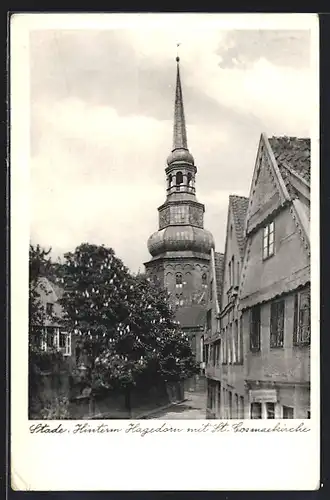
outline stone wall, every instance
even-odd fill
[[[134,389],[130,392],[129,401],[124,392],[110,391],[96,397],[91,395],[88,388],[78,391],[72,385],[69,372],[63,372],[54,374],[44,372],[38,378],[37,385],[34,386],[33,402],[29,409],[29,419],[117,419],[142,418],[143,414],[158,408],[184,399],[184,384],[180,382],[155,385],[149,388]]]

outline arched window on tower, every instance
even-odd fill
[[[176,287],[182,288],[183,282],[182,274],[181,273],[177,273],[176,276]]]
[[[168,189],[170,189],[172,182],[172,177],[171,173],[168,177]]]
[[[206,273],[203,273],[202,278],[202,286],[206,287],[207,285],[207,277]]]
[[[183,175],[181,171],[180,171],[176,173],[176,185],[179,185],[183,183]]]
[[[193,175],[189,172],[188,171],[187,178],[187,182],[188,186],[191,186],[192,176]]]

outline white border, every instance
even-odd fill
[[[319,426],[320,385],[319,374],[319,267],[318,138],[319,92],[318,69],[318,19],[316,14],[161,14],[15,14],[11,21],[11,208],[11,412],[11,462],[12,488],[20,490],[242,490],[311,490],[319,487],[320,461]],[[153,28],[168,27],[170,22],[173,29],[179,29],[183,23],[190,29],[216,27],[220,29],[312,29],[312,49],[315,84],[313,99],[315,105],[312,123],[312,203],[311,216],[312,334],[311,358],[312,362],[311,393],[312,419],[305,424],[312,426],[309,433],[198,433],[191,435],[186,432],[180,434],[160,433],[142,437],[138,434],[80,435],[30,434],[27,416],[27,351],[28,283],[29,205],[29,31],[36,29],[76,29]],[[206,421],[168,421],[167,425],[185,429],[190,426],[196,427]],[[127,427],[127,421],[105,421],[115,427]],[[262,420],[260,427],[269,427],[272,423]],[[71,421],[64,425],[72,428],[79,422]],[[140,425],[151,426],[153,421],[142,421]],[[154,421],[153,425],[160,426],[162,422]],[[286,425],[289,421],[279,421]]]

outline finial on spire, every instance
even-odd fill
[[[178,49],[181,44],[182,43],[177,43],[177,51],[176,62],[178,63],[180,60],[179,53],[179,49]]]
[[[179,64],[177,64],[177,72],[176,87],[175,100],[174,121],[173,144],[173,149],[183,148],[187,150],[187,143],[186,128],[184,112],[182,92],[180,74]],[[178,54],[176,58],[177,63],[180,61]],[[177,43],[177,47],[179,47],[180,43]]]

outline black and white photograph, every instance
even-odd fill
[[[200,37],[189,31],[176,41],[167,33],[126,30],[55,30],[30,31],[31,157],[31,206],[29,272],[29,418],[34,419],[277,419],[310,418],[310,254],[311,100],[310,32],[295,30],[215,30]]]
[[[11,377],[12,442],[14,489],[68,490],[73,489],[121,490],[128,486],[119,466],[125,459],[136,465],[130,470],[129,488],[186,489],[189,475],[189,490],[219,489],[314,489],[317,481],[319,405],[318,218],[318,23],[314,15],[110,14],[85,14],[14,15],[12,23],[11,84]],[[266,461],[261,458],[266,448],[283,469],[276,482]],[[198,474],[190,474],[199,449],[205,458]],[[217,472],[219,449],[227,457],[220,476]],[[170,453],[173,472],[170,478],[162,473]],[[231,464],[245,470],[239,485]],[[156,455],[147,475],[143,473],[145,461]],[[252,464],[258,464],[259,475],[252,474]],[[44,453],[52,457],[48,465]]]

